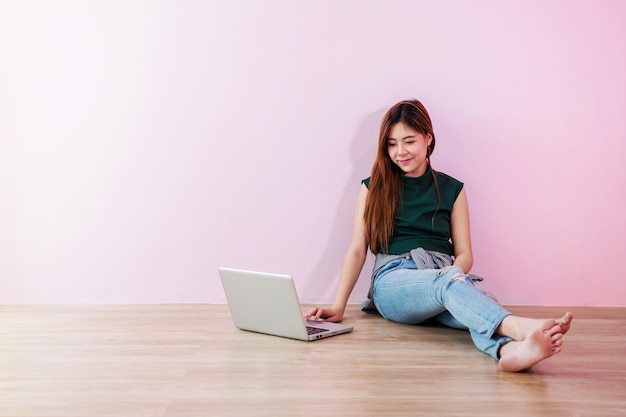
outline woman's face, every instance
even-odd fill
[[[433,138],[429,135],[425,135],[409,127],[402,123],[397,123],[391,128],[389,136],[387,139],[387,147],[388,153],[391,159],[407,176],[414,177],[419,177],[425,173],[428,165],[426,160],[427,154],[427,149]]]

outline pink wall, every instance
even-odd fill
[[[0,5],[0,184],[0,303],[100,303],[225,302],[216,271],[220,265],[293,274],[303,302],[331,302],[351,227],[353,209],[360,179],[370,175],[379,121],[386,108],[402,98],[417,97],[427,105],[434,120],[438,142],[433,161],[435,167],[465,181],[470,202],[476,273],[487,277],[486,286],[508,304],[551,305],[626,305],[626,281],[622,276],[626,222],[623,207],[626,200],[626,1],[322,1],[296,2],[287,1],[157,2],[4,1]],[[371,258],[351,301],[360,302],[368,287]]]

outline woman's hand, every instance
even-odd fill
[[[338,322],[342,321],[343,317],[343,311],[339,311],[338,309],[329,308],[331,309],[318,308],[314,308],[304,316],[306,319],[315,321],[324,320],[331,322]]]

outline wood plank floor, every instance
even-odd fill
[[[626,416],[626,308],[572,308],[576,318],[566,339],[564,352],[524,373],[510,374],[499,371],[495,361],[474,348],[467,332],[443,328],[398,325],[359,311],[357,306],[349,306],[345,321],[356,327],[352,333],[309,343],[235,330],[225,305],[129,305],[121,306],[0,306],[0,417],[79,416],[311,416]],[[558,317],[564,308],[511,307],[512,311],[535,317]]]

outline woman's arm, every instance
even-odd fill
[[[459,267],[467,274],[470,270],[473,264],[473,259],[471,243],[469,213],[468,202],[464,187],[459,194],[453,206],[451,217],[451,225],[452,241],[454,245],[455,258],[454,265]]]
[[[366,199],[368,191],[367,187],[363,184],[360,189],[355,212],[353,233],[351,242],[344,261],[334,302],[330,309],[318,308],[314,308],[304,317],[315,320],[322,319],[333,322],[338,322],[342,320],[346,305],[349,297],[359,277],[367,256],[367,244],[365,234],[365,228],[363,219]]]

